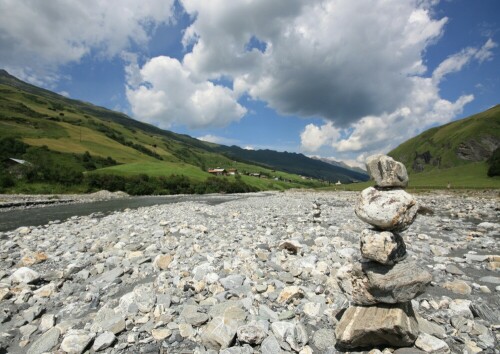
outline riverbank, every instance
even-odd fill
[[[254,197],[250,194],[217,204],[196,200],[124,210],[102,216],[86,215],[35,227],[22,227],[0,234],[0,347],[10,353],[38,353],[55,350],[82,352],[85,348],[110,353],[162,352],[167,353],[242,353],[335,353],[334,329],[348,302],[337,284],[336,273],[340,267],[359,258],[359,234],[367,226],[354,215],[354,208],[359,192],[312,192],[288,191],[283,193],[268,193]],[[473,352],[494,353],[498,346],[500,278],[498,274],[500,233],[498,199],[495,195],[475,196],[440,193],[425,193],[417,196],[428,212],[419,216],[411,228],[402,234],[408,247],[408,258],[429,270],[433,276],[432,285],[424,295],[411,302],[418,316],[421,338],[428,348],[439,345],[451,353]],[[319,216],[312,203],[321,204]]]

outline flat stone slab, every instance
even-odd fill
[[[403,261],[392,266],[388,266],[372,262],[368,262],[360,264],[350,264],[339,269],[337,276],[340,286],[344,291],[347,297],[354,303],[358,305],[372,305],[378,303],[386,303],[390,304],[406,302],[425,292],[426,287],[432,281],[432,275],[412,261]]]
[[[344,313],[335,330],[338,345],[342,347],[351,349],[356,348],[373,348],[374,346],[385,345],[397,347],[412,346],[419,335],[418,325],[410,302],[398,304],[393,305],[357,306],[349,307]]]

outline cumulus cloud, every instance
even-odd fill
[[[134,87],[130,81],[126,89],[126,94],[134,115],[141,120],[149,122],[164,128],[167,128],[174,124],[183,125],[190,128],[221,127],[238,120],[246,114],[246,109],[237,102],[237,97],[231,89],[220,85],[216,85],[209,81],[195,77],[176,59],[161,55],[150,60],[136,73],[132,73],[135,68],[129,68],[128,76],[136,78],[140,74],[141,82],[140,86]]]
[[[57,80],[56,69],[61,65],[78,61],[86,55],[90,54],[103,57],[113,57],[132,44],[145,45],[149,39],[149,32],[154,26],[171,20],[174,0],[151,0],[147,1],[125,0],[116,0],[102,1],[98,0],[76,1],[54,0],[48,1],[26,0],[0,0],[0,11],[3,15],[0,24],[0,66],[23,78],[35,83],[52,83]]]
[[[464,106],[474,99],[473,94],[465,94],[452,101],[441,98],[438,87],[445,76],[458,71],[473,60],[480,62],[492,56],[491,50],[497,45],[489,39],[481,48],[468,48],[456,54],[452,55],[439,64],[430,77],[420,77],[416,76],[411,78],[411,95],[403,102],[400,107],[390,113],[385,113],[381,115],[370,115],[364,117],[352,125],[352,131],[347,138],[334,142],[331,146],[340,152],[370,151],[374,153],[381,152],[386,152],[395,147],[400,143],[430,127],[447,123],[463,111]]]
[[[300,135],[302,148],[306,151],[316,151],[322,146],[328,144],[333,144],[340,136],[340,130],[334,127],[332,123],[329,122],[324,125],[319,127],[313,124],[308,124]]]
[[[272,108],[282,114],[306,117],[316,116],[334,121],[336,126],[346,126],[368,114],[378,114],[395,109],[411,92],[408,83],[411,76],[423,72],[422,53],[426,46],[440,36],[447,19],[433,20],[429,12],[429,3],[397,0],[381,1],[363,0],[357,1],[337,0],[287,1],[268,1],[264,0],[227,2],[221,1],[183,0],[184,9],[195,17],[195,22],[185,31],[184,42],[187,47],[192,45],[192,49],[184,58],[184,65],[196,76],[214,78],[224,76],[233,78],[236,92],[248,92],[251,97],[265,101]],[[265,49],[248,47],[254,38],[265,44]]]

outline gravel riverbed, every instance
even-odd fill
[[[104,217],[80,216],[36,227],[23,227],[0,234],[0,353],[81,353],[85,352],[126,353],[335,353],[348,352],[336,346],[334,330],[349,302],[339,287],[335,273],[343,265],[360,259],[359,234],[369,226],[353,215],[359,192],[312,192],[290,191],[246,196],[215,205],[193,201],[147,207],[113,213]],[[427,269],[434,278],[426,293],[411,302],[418,319],[420,335],[413,349],[382,348],[363,348],[368,353],[499,353],[500,319],[500,212],[498,192],[466,194],[436,192],[416,195],[423,208],[413,225],[402,234],[408,250],[408,257]]]

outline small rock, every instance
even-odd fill
[[[165,255],[161,254],[156,256],[153,262],[153,265],[156,269],[163,270],[167,269],[170,264],[173,260],[173,257],[170,255]]]
[[[480,282],[484,282],[494,284],[500,284],[500,277],[490,276],[486,276],[479,279]]]
[[[27,267],[22,267],[18,269],[10,276],[10,280],[14,283],[22,283],[29,284],[37,281],[41,278],[40,277],[39,273]]]
[[[421,333],[416,340],[415,345],[417,348],[421,349],[427,353],[434,353],[439,354],[450,353],[450,350],[446,342],[440,339],[426,333]]]
[[[464,272],[456,266],[451,264],[447,264],[449,265],[446,265],[446,269],[445,269],[447,273],[454,275],[464,275]]]
[[[454,293],[463,295],[467,295],[471,294],[472,289],[471,288],[468,284],[463,281],[459,280],[454,280],[456,281],[448,282],[444,283],[442,286],[447,289],[453,292]]]
[[[28,253],[24,255],[21,259],[20,264],[27,267],[36,264],[46,261],[49,257],[43,252],[28,252]]]
[[[164,328],[160,328],[152,329],[151,333],[154,339],[158,341],[164,340],[164,339],[169,337],[172,335],[172,331],[170,329],[163,327]]]
[[[281,349],[280,345],[277,339],[272,335],[270,335],[262,342],[260,350],[261,350],[261,353],[272,354],[279,354],[283,353]]]
[[[97,352],[105,349],[109,347],[116,341],[116,337],[112,332],[106,331],[98,336],[95,340],[93,344],[92,349]]]
[[[92,340],[93,339],[92,335],[88,332],[83,330],[70,330],[65,336],[61,344],[61,349],[68,353],[83,353]]]
[[[315,347],[321,351],[322,352],[324,352],[328,350],[328,348],[332,348],[335,346],[336,342],[336,338],[335,331],[330,329],[326,329],[322,328],[324,329],[320,329],[314,333],[312,341]]]
[[[237,332],[237,336],[238,340],[244,343],[248,343],[252,345],[260,345],[267,335],[266,331],[259,326],[250,324],[238,327]]]
[[[31,346],[27,351],[27,354],[41,354],[46,352],[50,352],[58,343],[61,332],[57,327],[53,327],[39,337]]]
[[[280,293],[277,300],[279,304],[283,304],[288,303],[296,299],[299,299],[304,297],[304,292],[297,286],[288,286],[290,287],[285,287]]]
[[[39,328],[41,332],[44,332],[54,327],[55,323],[55,315],[53,314],[44,314],[41,318]]]

